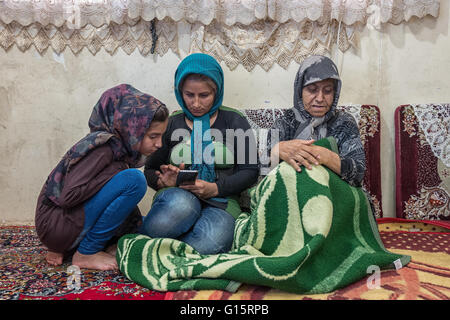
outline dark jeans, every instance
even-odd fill
[[[233,242],[235,219],[226,211],[215,207],[204,204],[191,192],[178,188],[169,188],[156,196],[151,209],[145,218],[140,232],[153,238],[171,238],[180,240],[188,244],[201,254],[215,254],[229,251]]]
[[[144,196],[147,189],[146,180],[143,173],[137,169],[126,169],[117,174],[103,186],[101,190],[84,204],[85,217],[84,228],[72,248],[79,244],[77,249],[80,253],[89,255],[102,251],[107,243],[114,235],[117,229],[133,210]]]

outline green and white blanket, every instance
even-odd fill
[[[251,213],[242,213],[236,221],[233,249],[228,253],[213,255],[201,255],[185,243],[172,239],[154,239],[138,234],[125,235],[119,240],[117,254],[119,269],[129,279],[145,287],[160,291],[215,289],[234,291],[243,283],[268,286],[290,292],[311,294],[331,292],[370,275],[374,267],[385,269],[407,264],[411,257],[390,253],[384,248],[365,193],[359,188],[351,187],[325,166],[316,166],[311,170],[304,169],[299,173],[286,163],[281,163],[251,191]],[[335,149],[334,139],[324,139],[316,143],[331,149]]]

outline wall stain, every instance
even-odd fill
[[[10,104],[10,96],[8,88],[1,86],[0,87],[0,128],[7,129],[7,126],[10,121],[12,107]]]

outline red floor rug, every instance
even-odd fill
[[[81,270],[78,289],[75,281],[69,281],[71,276],[68,270],[70,263],[66,263],[59,267],[50,267],[45,261],[45,249],[37,238],[34,227],[24,226],[16,226],[0,227],[0,300],[181,300],[348,300],[352,299],[365,300],[450,300],[450,229],[438,224],[387,218],[378,220],[381,238],[387,249],[393,252],[411,255],[411,261],[407,266],[397,270],[382,271],[378,282],[373,280],[374,273],[368,273],[368,277],[342,289],[327,294],[315,295],[304,295],[292,294],[265,287],[244,285],[234,294],[217,290],[185,291],[162,293],[144,288],[128,280],[118,272],[108,271]]]
[[[50,300],[161,300],[165,298],[165,293],[156,292],[142,287],[128,280],[118,272],[110,271],[99,271],[82,269],[80,273],[79,286],[67,270],[71,263],[66,263],[58,267],[49,266],[45,260],[46,249],[42,245],[36,235],[34,227],[20,226],[13,227],[0,227],[0,300],[25,300],[29,299]]]
[[[368,270],[368,276],[346,287],[327,294],[305,295],[288,293],[278,290],[260,286],[243,285],[236,293],[232,293],[216,290],[167,292],[166,299],[172,300],[320,300],[450,300],[450,224],[440,221],[423,221],[389,218],[382,218],[377,220],[381,238],[386,248],[392,252],[411,256],[411,263],[397,270],[380,271],[378,281],[375,277],[375,270]]]

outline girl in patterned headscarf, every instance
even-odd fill
[[[279,140],[275,142],[273,137],[269,137],[269,146],[272,150],[272,163],[277,163],[277,158],[287,162],[300,172],[302,165],[309,169],[312,165],[323,164],[339,175],[345,181],[354,186],[361,186],[365,170],[365,156],[357,125],[353,117],[347,113],[336,110],[341,88],[341,82],[337,68],[331,59],[324,56],[315,55],[309,57],[303,61],[297,73],[294,85],[294,106],[281,118],[277,119],[274,128],[279,130]],[[332,135],[336,140],[339,153],[311,144],[315,141]]]
[[[161,138],[167,126],[168,111],[165,105],[153,97],[137,90],[129,85],[123,84],[107,90],[95,106],[89,120],[90,132],[70,149],[50,174],[39,195],[36,213],[36,230],[41,240],[48,248],[47,261],[53,265],[60,265],[64,257],[73,254],[72,264],[80,267],[105,270],[117,268],[115,256],[104,250],[114,237],[137,228],[142,218],[136,206],[146,192],[145,178],[141,171],[134,169],[145,164],[145,158],[161,147]]]

